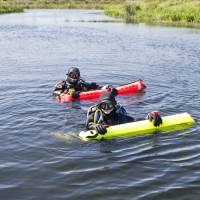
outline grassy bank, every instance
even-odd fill
[[[14,6],[18,7],[16,6],[26,9],[44,9],[42,8],[49,9],[68,9],[66,8],[73,9],[104,9],[105,6],[110,5],[116,4],[120,4],[120,0],[0,0],[0,6],[2,5],[6,5],[8,9]]]
[[[8,13],[19,12],[23,12],[24,7],[20,5],[14,4],[10,4],[10,3],[6,1],[0,0],[0,14]]]
[[[192,25],[200,25],[200,0],[136,0],[138,1],[134,1],[130,2],[123,5],[119,5],[107,6],[105,9],[105,13],[108,15],[122,18],[127,22],[132,23],[145,22],[150,23],[169,24]]]
[[[115,0],[0,0],[0,13],[17,12],[22,12],[24,8],[30,9],[35,8],[57,8],[86,9],[103,9],[106,15],[123,18],[125,22],[130,23],[134,23],[145,22],[149,23],[170,24],[188,25],[195,26],[200,26],[200,0],[131,0],[127,1]]]
[[[27,1],[24,3],[20,3],[26,8],[30,8],[32,9],[37,8],[58,9],[81,9],[79,8],[86,9],[102,9],[103,7],[104,2],[102,0],[102,3],[99,3],[94,0],[87,1],[83,0],[84,1],[74,0],[44,0],[42,1],[38,0],[34,0],[36,1],[31,1],[27,2]]]

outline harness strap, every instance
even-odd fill
[[[97,109],[94,114],[94,123],[96,124],[100,124],[101,121],[103,121],[103,114],[101,110]]]

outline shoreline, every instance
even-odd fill
[[[99,3],[97,0],[79,1],[58,0],[58,1],[53,0],[49,0],[41,1],[37,0],[33,1],[34,0],[6,1],[0,0],[0,14],[17,13],[24,12],[25,9],[92,9],[103,10],[105,15],[120,19],[121,22],[134,24],[143,23],[152,25],[171,26],[181,27],[200,28],[200,1],[194,0],[188,0],[184,3],[179,2],[179,3],[174,4],[172,0],[166,0],[165,2],[161,2],[156,0],[136,0],[129,3],[118,3],[121,1],[115,0],[111,0],[109,1],[103,0]]]

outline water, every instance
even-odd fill
[[[144,95],[118,97],[117,100],[121,102],[133,117],[143,117],[152,110],[159,110],[163,116],[184,112],[188,112],[199,121],[200,86],[200,31],[186,28],[154,27],[143,25],[134,25],[112,22],[113,19],[103,16],[101,12],[88,10],[28,10],[24,13],[3,15],[0,16],[0,109],[1,113],[0,118],[0,199],[10,200],[15,199],[25,200],[34,199],[83,199],[135,200],[166,199],[197,200],[200,194],[200,173],[199,169],[200,163],[200,127],[198,123],[190,129],[171,134],[144,136],[121,139],[100,143],[96,142],[86,143],[79,140],[76,136],[79,131],[83,130],[86,116],[86,111],[94,102],[77,102],[73,104],[61,104],[56,101],[51,94],[53,85],[59,81],[65,79],[65,74],[69,66],[78,66],[81,71],[82,77],[88,81],[96,81],[101,85],[108,84],[117,85],[139,79],[143,79],[147,86],[147,90]]]

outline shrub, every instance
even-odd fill
[[[127,4],[124,6],[125,14],[125,19],[127,23],[134,22],[134,18],[136,14],[137,11],[141,9],[140,8],[138,5],[132,3],[130,4],[131,3]]]

